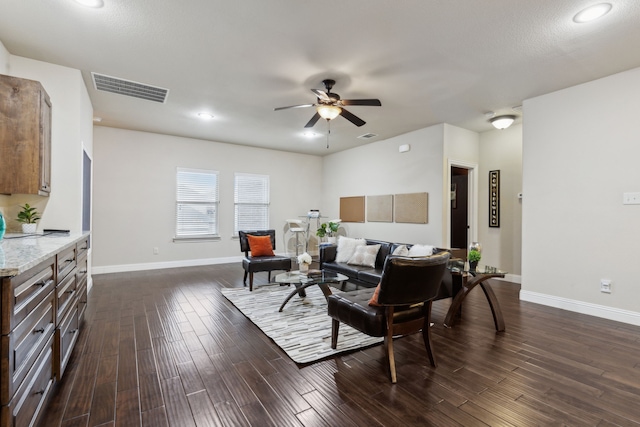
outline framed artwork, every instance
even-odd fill
[[[340,217],[343,222],[354,222],[361,223],[365,222],[365,196],[358,196],[354,197],[340,197]]]
[[[393,195],[380,195],[378,196],[367,196],[367,221],[372,222],[393,222]]]
[[[489,171],[489,227],[499,228],[500,226],[500,170]]]
[[[407,223],[428,224],[428,193],[424,192],[425,193],[418,193],[398,194],[394,195],[394,221],[397,223]]]

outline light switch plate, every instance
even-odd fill
[[[628,205],[636,204],[640,204],[640,192],[629,192],[627,193],[623,193],[623,204]]]

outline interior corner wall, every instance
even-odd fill
[[[7,227],[12,230],[19,230],[19,224],[15,220],[20,204],[29,203],[37,208],[42,215],[42,219],[38,222],[38,231],[46,228],[69,229],[74,232],[82,232],[82,146],[92,148],[93,138],[91,122],[93,111],[86,87],[79,70],[69,68],[17,56],[9,55],[9,75],[34,80],[41,82],[52,102],[51,193],[49,197],[34,195],[21,195],[1,196],[0,203],[7,218]],[[2,53],[0,53],[0,63],[2,63]]]
[[[413,224],[384,222],[344,223],[349,236],[410,243],[421,243],[442,246],[442,207],[443,189],[442,185],[443,129],[444,125],[440,124],[391,138],[332,154],[324,157],[322,179],[323,194],[321,214],[330,218],[339,218],[339,201],[341,197],[397,194],[423,192],[428,192],[428,224]],[[405,144],[410,144],[410,152],[399,153],[399,147]]]
[[[640,67],[631,70],[528,100],[522,104],[525,121],[523,133],[523,215],[522,284],[521,299],[561,307],[640,325],[638,302],[640,298],[635,257],[640,239],[640,205],[623,205],[623,192],[640,192],[640,169],[637,164],[640,157],[640,122],[637,115],[640,110]],[[611,280],[612,293],[601,293],[600,279]]]
[[[1,40],[0,42],[0,74],[3,74],[8,75],[9,73],[9,61],[10,55],[9,53],[3,44]]]
[[[276,230],[276,253],[284,252],[283,234],[286,220],[305,215],[310,207],[319,206],[321,195],[321,183],[322,161],[320,157],[258,148],[100,126],[95,126],[94,131],[93,256],[94,272],[99,273],[210,264],[239,261],[241,255],[239,241],[234,235],[234,172],[270,175],[270,227]],[[218,171],[220,199],[219,209],[220,241],[175,242],[176,180],[177,167],[212,170]]]
[[[483,262],[488,265],[497,266],[513,275],[521,275],[522,219],[522,200],[518,198],[518,194],[522,192],[522,124],[515,124],[507,129],[489,131],[480,134],[478,228],[478,240],[483,246]],[[500,227],[489,227],[489,171],[500,170]]]

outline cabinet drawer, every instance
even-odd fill
[[[88,236],[76,243],[76,248],[77,258],[79,258],[87,253],[89,246],[89,238]]]
[[[57,270],[58,274],[57,277],[58,283],[62,280],[72,271],[76,264],[76,244],[71,247],[57,255]]]
[[[54,271],[55,257],[51,258],[35,267],[15,277],[3,279],[2,296],[3,301],[1,327],[2,334],[6,335],[10,333],[13,326],[25,319],[29,314],[53,289],[55,285],[55,276]]]
[[[76,275],[77,279],[78,287],[86,281],[88,276],[88,264],[86,254],[83,256],[78,256],[77,262],[77,266]]]
[[[1,365],[7,367],[6,380],[7,387],[1,387],[2,393],[0,399],[2,404],[7,404],[16,389],[26,377],[34,362],[41,352],[49,339],[53,336],[54,323],[53,293],[44,299],[21,323],[16,326],[10,335],[2,336],[2,355],[7,358],[7,363]]]
[[[88,293],[88,288],[86,279],[84,283],[78,286],[78,325],[81,326],[84,320],[85,312],[87,307]]]
[[[55,349],[56,353],[55,361],[56,359],[55,368],[56,376],[58,380],[62,377],[64,371],[69,360],[79,333],[78,322],[78,311],[76,306],[64,319],[60,326],[56,330],[56,342]]]
[[[76,275],[74,273],[68,275],[56,288],[55,292],[57,312],[56,324],[59,325],[60,321],[70,309],[77,301],[77,294],[76,296],[77,286]]]
[[[24,382],[19,389],[5,411],[3,411],[3,417],[6,412],[7,420],[3,419],[1,424],[13,427],[25,427],[34,425],[39,413],[41,414],[52,388],[53,382],[52,359],[53,361],[53,336],[52,336]]]

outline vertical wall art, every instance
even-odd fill
[[[489,227],[500,227],[500,170],[489,171]]]

